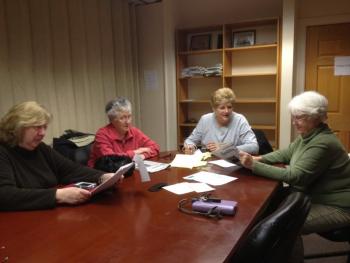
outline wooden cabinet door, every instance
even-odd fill
[[[306,65],[305,90],[315,90],[327,97],[329,102],[328,117],[328,123],[331,128],[337,135],[344,145],[346,149],[350,152],[350,76],[334,76],[334,60],[336,56],[350,56],[350,23],[343,24],[338,24],[315,26],[308,27],[307,32],[306,55]]]

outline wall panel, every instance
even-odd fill
[[[33,65],[31,35],[31,24],[28,7],[28,1],[14,0],[12,1],[7,1],[6,7],[5,9],[7,21],[8,47],[8,51],[9,55],[8,60],[11,76],[11,84],[15,100],[23,101],[28,99],[33,100],[36,96],[36,89],[34,88],[33,77],[31,73]]]
[[[130,43],[134,34],[129,26],[130,18],[127,0],[0,0],[0,113],[1,117],[12,105],[23,101],[35,100],[44,105],[54,116],[53,121],[49,127],[46,142],[51,143],[53,137],[59,136],[67,129],[74,129],[93,133],[107,122],[104,112],[104,106],[107,101],[118,95],[127,96],[133,104],[138,102],[137,92],[138,84],[133,75],[137,63]],[[138,110],[133,113],[137,119]]]
[[[49,3],[45,0],[38,0],[36,1],[31,1],[29,6],[31,21],[32,48],[33,58],[33,73],[34,85],[36,89],[36,97],[35,99],[47,107],[53,115],[54,119],[50,125],[50,134],[59,134],[60,128],[60,124],[58,120],[59,112],[59,108],[55,86],[53,70],[53,52],[52,48],[53,46],[51,34],[50,21],[51,17],[49,11]]]
[[[6,6],[4,1],[0,1],[0,32],[1,36],[0,37],[0,88],[1,86],[0,95],[0,112],[2,113],[6,111],[12,104],[14,100],[13,90],[11,83],[11,77],[9,65],[9,57],[8,38],[7,29]]]

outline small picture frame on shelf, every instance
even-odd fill
[[[218,49],[222,49],[223,47],[223,37],[222,33],[218,33],[220,34],[217,34],[217,44],[216,48]]]
[[[192,35],[190,41],[190,49],[191,51],[204,50],[211,49],[211,34],[195,34],[197,35]]]
[[[251,30],[247,31],[241,31],[233,32],[232,35],[232,39],[233,47],[238,47],[251,46],[255,44],[255,30]]]

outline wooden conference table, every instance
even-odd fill
[[[184,181],[182,177],[197,171],[183,168],[169,168],[151,175],[151,182],[141,183],[138,172],[134,172],[133,176],[125,179],[114,192],[106,192],[97,196],[87,204],[73,207],[58,207],[52,210],[17,212],[0,212],[0,262],[139,262],[223,262],[230,254],[235,252],[239,243],[252,226],[264,208],[277,190],[278,182],[251,175],[247,169],[241,169],[230,174],[239,179],[225,185],[217,186],[212,195],[224,199],[238,201],[238,208],[235,216],[226,216],[220,220],[211,219],[182,213],[177,209],[178,201],[183,198],[199,196],[195,193],[185,194],[180,196],[164,190],[157,192],[149,192],[148,188],[154,184],[160,182],[172,184]],[[174,153],[170,156],[163,153],[158,161],[169,162],[174,158]]]

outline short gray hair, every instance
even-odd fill
[[[116,117],[118,113],[126,111],[131,113],[132,111],[132,109],[130,101],[124,97],[118,97],[108,102],[105,107],[105,111],[109,119],[111,120]]]
[[[308,91],[300,94],[294,97],[290,102],[288,106],[290,111],[292,115],[296,116],[301,115],[305,115],[309,116],[313,118],[319,118],[321,121],[325,121],[327,119],[327,115],[328,101],[326,97],[314,91]]]

